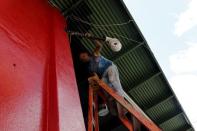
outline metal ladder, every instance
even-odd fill
[[[99,131],[99,125],[98,106],[98,92],[101,88],[105,91],[113,98],[119,103],[134,117],[149,130],[152,131],[161,131],[161,129],[149,118],[146,115],[124,91],[124,98],[116,93],[113,89],[111,89],[108,85],[98,78],[98,76],[93,76],[88,79],[89,83],[89,96],[88,119],[88,131]],[[134,131],[134,126],[129,119],[125,116],[123,116],[119,115],[119,118],[125,127],[129,129],[129,131]],[[95,84],[94,86],[90,83],[94,83]]]

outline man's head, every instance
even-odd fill
[[[79,56],[80,60],[85,63],[88,62],[89,62],[90,58],[90,56],[88,52],[81,52]]]

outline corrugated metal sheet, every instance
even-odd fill
[[[114,53],[108,49],[109,48],[104,47],[102,54],[106,57],[113,60],[117,65],[119,69],[120,74],[121,82],[125,90],[131,97],[144,111],[149,117],[165,131],[175,131],[194,130],[191,124],[188,120],[186,116],[170,86],[152,53],[145,40],[134,21],[126,25],[122,26],[116,26],[102,27],[90,26],[81,22],[75,21],[72,18],[68,28],[75,30],[82,32],[91,32],[96,35],[99,36],[105,35],[115,37],[119,39],[123,45],[123,47],[121,51],[117,53]],[[122,0],[49,0],[66,16],[76,16],[86,21],[97,24],[104,24],[121,23],[126,22],[133,19],[126,8]],[[95,46],[85,39],[81,39],[81,41],[90,52],[93,48]]]

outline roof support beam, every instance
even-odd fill
[[[154,73],[148,76],[144,79],[141,80],[135,84],[129,92],[130,93],[137,88],[146,82],[152,79],[153,79],[158,76],[163,72],[160,71],[155,73]]]
[[[144,42],[143,42],[139,44],[137,44],[137,45],[133,47],[133,46],[127,49],[126,49],[123,51],[117,54],[115,57],[111,58],[111,60],[115,62],[121,58],[129,53],[134,51],[143,45],[144,45]]]
[[[63,10],[62,13],[63,16],[67,16],[67,15],[78,7],[84,0],[79,0],[72,6],[71,7],[71,8]]]
[[[194,129],[193,129],[191,125],[187,124],[183,126],[182,126],[175,130],[173,131],[194,131]],[[192,128],[193,130],[191,130]]]
[[[158,123],[159,126],[160,124],[160,126],[165,123],[179,116],[185,114],[181,111],[176,111],[179,112],[175,115],[174,115],[171,117],[161,121],[161,122]]]
[[[171,95],[169,96],[158,103],[152,103],[154,104],[149,107],[149,108],[143,110],[147,110],[145,111],[147,112],[156,107],[172,99],[173,97],[174,99],[174,95]]]
[[[191,126],[187,128],[186,131],[194,131],[192,130],[193,128]]]

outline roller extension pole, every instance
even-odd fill
[[[67,31],[67,33],[70,33],[68,34],[73,35],[83,37],[90,39],[94,39],[104,41],[107,39],[105,38],[93,36],[87,36],[83,33],[70,31]]]

